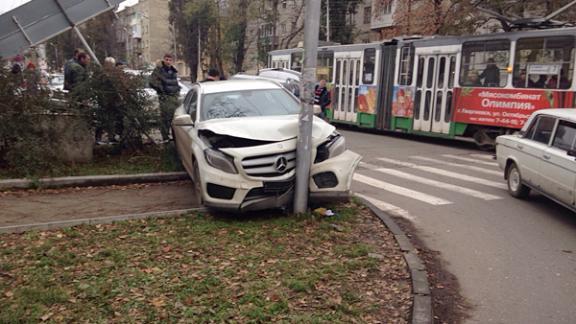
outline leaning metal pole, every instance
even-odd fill
[[[306,3],[306,12],[304,24],[304,60],[301,86],[301,110],[299,116],[299,130],[297,148],[296,183],[294,202],[294,213],[306,213],[308,205],[309,180],[310,174],[313,116],[313,105],[317,58],[318,37],[319,33],[321,6],[321,0],[308,0]]]

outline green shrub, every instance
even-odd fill
[[[137,150],[142,149],[142,137],[148,137],[152,128],[157,122],[157,112],[153,112],[150,98],[143,89],[141,77],[125,73],[121,69],[105,66],[101,68],[94,65],[90,78],[78,86],[71,94],[71,104],[80,109],[88,109],[93,117],[92,124],[97,132],[105,132],[111,140],[117,134],[120,138],[120,145],[122,149]]]
[[[13,168],[18,176],[33,174],[35,170],[48,170],[56,164],[57,156],[52,139],[55,134],[48,133],[40,127],[44,115],[56,109],[56,103],[50,100],[48,92],[38,86],[38,78],[36,74],[30,72],[18,73],[13,73],[9,70],[0,67],[0,167]],[[0,66],[4,66],[4,62],[0,61]]]

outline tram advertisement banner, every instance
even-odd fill
[[[369,85],[359,85],[358,94],[358,111],[369,114],[376,114],[377,94],[377,87]]]
[[[394,88],[392,106],[392,112],[393,116],[398,117],[413,117],[414,103],[414,98],[415,88],[410,86],[395,86]]]
[[[456,107],[454,119],[456,122],[504,127],[511,128],[521,128],[529,116],[535,111],[541,109],[562,107],[564,100],[565,92],[546,90],[500,89],[487,88],[455,88],[455,107]]]

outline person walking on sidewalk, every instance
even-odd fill
[[[175,110],[179,104],[179,97],[180,87],[178,83],[178,71],[173,66],[173,56],[168,53],[164,55],[163,59],[154,70],[150,78],[150,85],[158,94],[160,110],[160,131],[164,141],[169,141],[172,118]]]
[[[83,52],[78,54],[77,58],[77,62],[70,63],[69,70],[68,90],[72,91],[81,83],[88,79],[88,66],[91,60],[90,56],[86,53]]]

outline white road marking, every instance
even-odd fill
[[[414,199],[433,205],[443,205],[452,204],[452,202],[447,200],[423,193],[399,186],[388,183],[369,177],[356,173],[355,173],[353,177],[354,180],[374,187],[400,195]]]
[[[399,207],[365,195],[357,193],[353,194],[368,201],[374,205],[381,210],[393,216],[401,217],[411,221],[416,222],[416,218],[407,211]]]
[[[430,158],[422,156],[411,156],[410,158],[416,159],[429,162],[438,163],[442,165],[446,165],[458,167],[476,171],[479,172],[487,174],[496,175],[502,177],[503,177],[503,171],[495,171],[485,168],[477,166],[474,166],[456,163]]]
[[[387,168],[383,168],[373,165],[366,163],[361,163],[361,166],[386,174],[435,187],[447,190],[489,201],[489,200],[493,200],[502,199],[501,197],[472,189],[451,184],[426,178],[404,172],[394,169]]]
[[[500,189],[507,189],[507,186],[503,183],[488,180],[476,177],[466,175],[459,173],[448,171],[445,170],[427,166],[422,166],[411,163],[385,158],[377,158],[379,160],[400,166],[411,168],[428,172],[448,177],[454,178],[460,180],[484,185]]]
[[[444,154],[443,156],[449,158],[455,159],[468,162],[479,164],[491,166],[498,166],[498,163],[494,162],[478,161],[480,160],[473,159],[455,155],[448,154]]]
[[[483,159],[488,160],[494,161],[494,155],[492,154],[470,154],[471,157]]]

